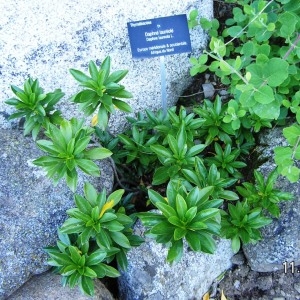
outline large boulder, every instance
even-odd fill
[[[78,287],[72,289],[63,287],[61,283],[61,276],[54,274],[50,272],[47,272],[40,275],[33,276],[30,280],[26,282],[23,286],[10,296],[6,300],[51,300],[55,299],[70,300],[114,300],[114,299],[110,292],[106,289],[105,285],[98,280],[95,280],[95,295],[91,297],[82,294]]]
[[[231,259],[233,255],[230,240],[220,239],[216,241],[217,248],[214,254],[207,254],[198,252],[194,252],[188,249],[186,244],[184,248],[184,254],[180,262],[169,264],[166,260],[168,250],[164,245],[160,244],[153,240],[146,238],[144,243],[140,246],[132,249],[128,252],[128,268],[126,272],[121,272],[121,277],[118,278],[119,285],[120,299],[125,300],[164,300],[168,299],[177,300],[183,300],[202,299],[203,295],[206,293],[213,282],[220,274],[232,266]],[[137,234],[144,235],[145,229],[138,221],[134,229]]]
[[[132,59],[127,27],[127,22],[188,13],[195,8],[199,9],[200,15],[210,19],[213,15],[213,0],[190,0],[186,1],[160,0],[147,1],[127,0],[118,1],[104,0],[96,0],[92,2],[81,0],[58,0],[50,1],[30,0],[22,1],[9,0],[0,2],[1,15],[0,22],[0,73],[1,77],[0,86],[0,128],[8,128],[12,125],[6,119],[15,109],[4,104],[4,100],[13,96],[9,88],[11,84],[21,86],[28,77],[39,78],[41,86],[48,92],[60,87],[66,95],[60,107],[68,120],[72,116],[78,116],[77,106],[72,105],[68,98],[79,90],[78,85],[69,72],[70,67],[87,72],[89,60],[95,60],[99,65],[108,54],[112,57],[112,70],[128,69],[129,73],[121,82],[135,96],[129,102],[136,112],[149,108],[154,110],[161,107],[160,58],[142,59]],[[165,56],[166,74],[166,85],[168,106],[173,106],[183,91],[191,82],[189,71],[190,66],[188,53]],[[206,46],[208,37],[201,28],[191,30],[191,39],[193,54],[197,56]],[[111,130],[123,129],[124,119],[120,113],[110,121]]]
[[[12,293],[33,275],[42,273],[50,267],[46,264],[47,256],[43,248],[49,245],[54,245],[57,237],[57,229],[66,219],[66,210],[74,206],[73,194],[66,186],[65,182],[61,182],[55,187],[40,168],[32,164],[32,160],[41,156],[42,152],[38,149],[30,137],[24,137],[21,131],[0,129],[0,212],[0,299],[4,299]],[[113,182],[113,171],[108,161],[101,161],[100,165],[102,172],[100,179],[79,174],[79,184],[78,193],[82,193],[83,183],[88,180],[100,190],[105,187],[110,193]]]
[[[276,188],[286,192],[290,192],[295,196],[293,201],[281,202],[280,208],[281,210],[281,215],[278,220],[274,218],[272,223],[262,229],[262,240],[255,244],[244,245],[243,249],[252,270],[260,272],[269,272],[284,269],[284,261],[287,264],[288,272],[291,272],[291,263],[295,266],[300,265],[300,200],[300,181],[292,184],[287,179],[280,176],[277,181]],[[261,145],[258,151],[261,151],[260,160],[266,161],[260,166],[260,170],[266,177],[276,166],[274,162],[274,148],[277,146],[286,146],[286,142],[282,134],[282,128],[277,127],[263,132],[260,136],[259,144]],[[295,267],[295,273],[297,272]]]

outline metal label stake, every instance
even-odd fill
[[[164,56],[160,56],[160,64],[161,82],[161,100],[163,112],[164,117],[166,116],[167,112],[167,101],[166,84],[166,74],[165,61]]]

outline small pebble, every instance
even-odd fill
[[[257,281],[258,281],[258,286],[261,290],[266,291],[270,289],[272,287],[273,283],[272,276],[261,276],[263,277],[259,277]]]
[[[239,291],[240,285],[240,281],[239,280],[235,280],[234,285],[235,289],[238,289]]]
[[[202,84],[202,86],[204,94],[204,98],[210,99],[211,97],[212,99],[215,93],[215,89],[214,86],[210,83],[204,83],[206,84]]]
[[[245,262],[245,257],[242,253],[238,253],[232,257],[231,260],[232,264],[237,265],[243,265]]]

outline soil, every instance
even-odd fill
[[[210,300],[217,300],[221,299],[221,294],[222,290],[227,300],[296,300],[300,299],[300,273],[297,273],[297,267],[293,275],[290,267],[285,274],[283,269],[275,272],[256,272],[252,270],[247,263],[242,251],[233,257],[234,266],[226,272],[223,278],[221,281],[214,283],[211,288]]]

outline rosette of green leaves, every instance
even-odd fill
[[[123,145],[123,150],[119,151],[118,156],[126,157],[126,164],[131,164],[136,171],[139,176],[145,173],[149,173],[153,169],[155,165],[155,161],[157,161],[157,157],[149,147],[157,142],[158,136],[155,135],[150,137],[147,130],[139,129],[135,124],[131,130],[131,136],[129,137],[124,134],[119,134],[118,137],[120,141]]]
[[[199,136],[207,137],[205,142],[207,145],[214,141],[215,139],[219,139],[224,142],[228,144],[232,144],[232,138],[235,134],[235,131],[229,123],[224,122],[224,118],[226,114],[227,105],[222,105],[221,97],[217,96],[214,102],[208,100],[204,100],[204,103],[202,107],[198,107],[194,108],[194,112],[198,115],[202,121],[201,129],[200,127],[199,132]]]
[[[105,260],[107,256],[107,252],[102,249],[91,249],[89,243],[79,244],[71,240],[67,234],[64,234],[59,231],[58,235],[59,239],[56,247],[46,247],[45,250],[50,257],[48,264],[54,267],[56,272],[62,275],[62,282],[63,286],[68,286],[73,289],[77,284],[82,292],[88,295],[94,295],[94,279],[98,278],[102,278],[106,276],[111,277],[117,277],[121,274],[116,269],[106,264]]]
[[[63,120],[59,128],[52,124],[49,124],[48,129],[45,133],[49,140],[41,140],[37,141],[37,144],[40,149],[48,154],[33,161],[34,164],[43,167],[46,172],[48,177],[52,179],[56,185],[64,176],[68,186],[73,192],[76,190],[78,179],[78,174],[77,170],[80,169],[85,173],[89,175],[99,177],[100,173],[99,167],[95,164],[94,160],[104,159],[112,154],[110,150],[100,147],[88,148],[94,129],[87,127],[83,127],[84,120],[80,120],[73,118],[69,121]]]
[[[278,175],[277,168],[270,173],[265,180],[263,176],[258,170],[254,170],[255,184],[247,182],[242,183],[243,187],[238,185],[236,188],[239,194],[243,196],[246,201],[253,207],[260,207],[266,210],[274,216],[278,218],[280,215],[280,210],[278,204],[280,201],[284,201],[291,200],[294,198],[292,194],[287,192],[283,192],[280,190],[275,188],[275,186]]]
[[[167,136],[168,148],[161,145],[150,145],[151,150],[156,154],[160,162],[164,166],[156,168],[154,175],[152,184],[156,185],[161,184],[171,179],[178,178],[181,174],[181,170],[185,168],[193,168],[195,160],[195,156],[201,152],[206,148],[206,145],[202,144],[195,145],[191,147],[188,147],[187,142],[187,134],[183,123],[180,127],[176,137],[170,134]]]
[[[82,111],[88,116],[89,116],[98,110],[96,117],[97,122],[93,122],[95,125],[98,121],[98,125],[103,131],[107,127],[109,114],[114,112],[116,107],[121,110],[127,112],[131,112],[132,110],[130,106],[125,102],[118,98],[132,98],[132,94],[126,90],[124,86],[118,83],[124,78],[128,72],[127,70],[120,70],[110,73],[111,60],[109,56],[104,59],[99,69],[93,61],[90,61],[89,66],[89,76],[78,70],[70,69],[71,74],[85,89],[73,96],[72,99],[75,103],[79,103]]]
[[[140,213],[138,215],[144,225],[150,228],[148,232],[157,242],[165,244],[169,247],[167,261],[171,262],[180,260],[183,254],[183,241],[186,240],[190,248],[194,251],[200,251],[210,253],[215,252],[215,243],[212,235],[218,235],[220,227],[219,222],[220,213],[218,208],[223,201],[219,199],[210,200],[209,197],[213,191],[213,187],[206,187],[202,189],[195,187],[188,193],[182,185],[178,186],[172,181],[168,184],[166,193],[167,197],[165,198],[155,191],[150,189],[148,193],[150,200],[155,207],[159,209],[161,213],[151,212]]]
[[[169,122],[166,124],[159,124],[154,127],[154,129],[161,133],[166,137],[169,134],[176,136],[177,132],[179,131],[181,126],[184,125],[187,137],[187,143],[188,147],[192,147],[194,145],[194,141],[199,135],[198,130],[204,122],[204,120],[199,118],[195,118],[195,113],[189,113],[188,115],[186,109],[181,105],[178,115],[176,112],[176,107],[171,107],[167,112]],[[164,139],[163,144],[167,143],[166,138]]]
[[[241,244],[241,242],[245,244],[257,241],[261,239],[261,234],[259,230],[262,227],[268,225],[273,221],[271,219],[263,216],[261,207],[251,208],[247,201],[242,202],[238,201],[234,205],[230,203],[228,205],[228,213],[222,210],[221,229],[221,235],[226,238],[231,240],[232,248],[235,253],[239,251]]]
[[[121,207],[117,210],[113,209],[121,200],[124,190],[116,190],[107,197],[105,189],[99,193],[96,190],[89,182],[84,185],[84,197],[77,194],[75,196],[76,207],[68,210],[67,213],[70,217],[66,220],[60,229],[62,233],[69,234],[77,234],[79,245],[84,245],[87,243],[94,243],[96,248],[103,249],[108,253],[106,259],[108,263],[115,258],[122,269],[127,268],[127,262],[126,253],[131,247],[140,245],[143,240],[139,237],[132,234],[131,226],[133,225],[133,219],[126,215],[124,208]]]
[[[210,167],[208,171],[204,164],[203,160],[196,156],[195,161],[195,165],[193,169],[183,169],[182,173],[184,177],[188,182],[190,184],[198,186],[199,188],[203,188],[208,186],[212,186],[214,188],[212,194],[209,196],[213,199],[219,199],[217,198],[228,200],[237,200],[239,199],[238,195],[234,192],[226,189],[234,184],[238,180],[234,178],[222,178],[216,166],[213,163]]]
[[[232,150],[232,148],[230,144],[226,144],[224,151],[223,150],[221,146],[217,143],[215,143],[215,156],[205,158],[205,162],[210,166],[214,164],[218,169],[220,171],[221,177],[227,178],[230,174],[231,175],[236,178],[242,178],[242,177],[241,173],[237,170],[240,168],[246,167],[246,163],[237,160],[240,154],[240,149],[236,149]]]
[[[60,111],[54,109],[54,106],[64,95],[59,88],[53,92],[49,93],[44,93],[43,89],[39,85],[39,81],[30,78],[25,81],[23,90],[16,86],[12,85],[11,88],[13,92],[17,97],[6,100],[5,103],[14,106],[17,110],[17,112],[11,115],[8,119],[13,119],[18,118],[25,117],[24,130],[24,136],[31,132],[34,140],[35,140],[42,127],[47,128],[49,123],[59,124],[62,120]]]

